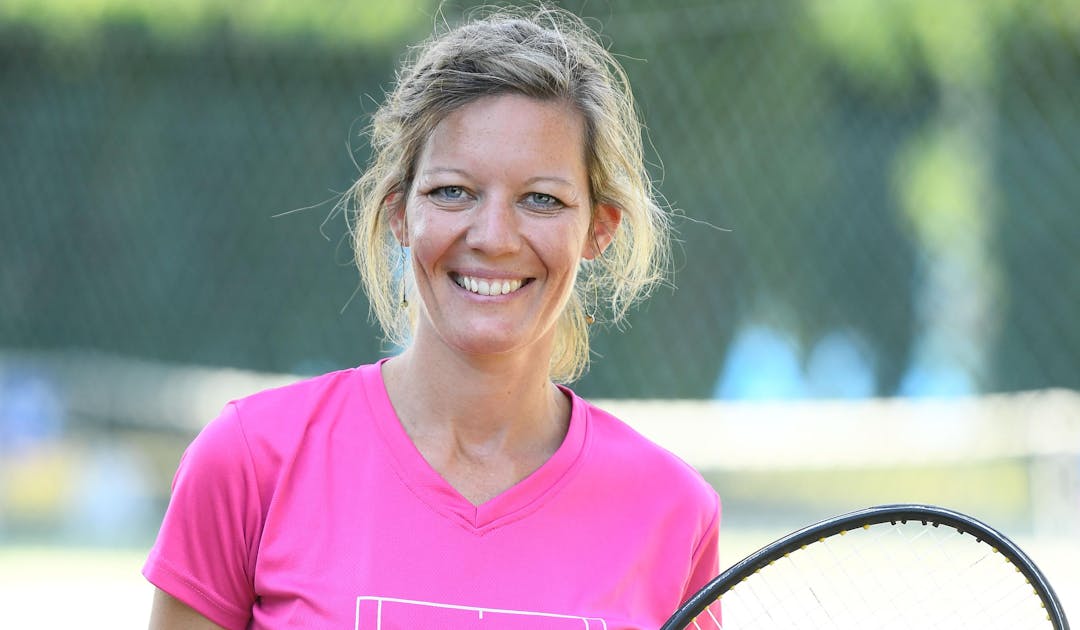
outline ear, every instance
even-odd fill
[[[601,203],[596,206],[595,213],[592,222],[591,233],[583,252],[583,258],[591,260],[601,255],[611,243],[621,222],[622,214],[622,209],[611,204]]]
[[[404,195],[400,192],[393,192],[386,196],[383,201],[383,206],[389,217],[389,225],[395,237],[400,244],[407,247],[409,244],[405,204],[403,203]]]

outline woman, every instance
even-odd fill
[[[406,348],[395,357],[234,401],[189,447],[176,474],[172,501],[143,574],[157,586],[151,622],[153,628],[466,628],[657,628],[679,603],[716,573],[719,503],[714,491],[689,467],[560,384],[579,376],[588,361],[587,325],[605,308],[615,322],[658,278],[666,242],[666,223],[644,171],[638,122],[623,72],[580,20],[561,11],[543,10],[527,15],[494,14],[433,38],[403,70],[372,125],[373,160],[348,197],[355,214],[357,259],[373,311],[390,338]]]

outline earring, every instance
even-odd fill
[[[400,249],[401,271],[400,275],[401,291],[401,299],[400,306],[403,310],[408,307],[408,303],[406,295],[406,282],[405,269],[406,255],[404,245],[402,244]]]
[[[398,238],[400,250],[400,272],[401,294],[400,308],[405,309],[409,307],[406,291],[407,287],[406,272],[406,261],[405,242],[407,239],[408,230],[407,225],[407,215],[404,208],[400,208],[401,218],[401,224],[399,238]]]
[[[587,325],[591,325],[595,323],[595,318],[592,314],[586,313],[585,316],[585,322]]]

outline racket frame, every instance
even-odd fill
[[[710,605],[741,581],[778,559],[813,542],[862,527],[885,523],[903,523],[915,521],[934,526],[948,526],[991,546],[1011,562],[1024,576],[1040,599],[1055,630],[1069,630],[1069,624],[1056,594],[1043,574],[1025,552],[1002,533],[973,517],[939,506],[912,503],[882,505],[862,509],[829,518],[791,533],[756,551],[724,571],[687,600],[659,630],[683,630]]]

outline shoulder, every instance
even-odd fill
[[[695,505],[701,509],[703,518],[714,518],[719,509],[719,500],[716,491],[702,476],[699,472],[673,453],[652,441],[612,414],[583,399],[577,398],[587,414],[591,436],[589,449],[611,474],[616,475],[626,484],[632,484],[642,492],[651,491],[659,498],[680,506]]]
[[[366,374],[372,370],[378,370],[378,365],[365,365],[357,367],[336,371],[304,379],[285,385],[264,390],[228,402],[242,415],[259,414],[270,412],[275,414],[314,411],[328,401],[355,393],[353,390],[362,389]]]
[[[365,431],[369,423],[357,420],[371,415],[367,391],[380,385],[378,365],[365,365],[305,379],[279,387],[264,390],[228,402],[219,414],[202,429],[185,451],[177,475],[177,481],[190,476],[204,478],[206,483],[217,484],[216,480],[245,480],[256,488],[264,500],[271,495],[282,469],[308,449],[318,448],[347,431],[355,434]]]
[[[656,468],[655,472],[679,478],[683,478],[692,483],[705,483],[699,473],[675,454],[657,444],[611,413],[583,399],[579,399],[588,414],[590,429],[595,435],[598,445],[609,457],[625,459],[640,464],[647,464]]]
[[[288,458],[314,435],[333,432],[343,424],[353,428],[362,428],[365,424],[354,420],[369,414],[371,407],[367,401],[370,389],[381,386],[378,365],[364,365],[357,367],[328,373],[282,386],[260,391],[228,402],[220,414],[204,428],[194,443],[216,450],[227,449],[231,458],[237,457],[237,445],[255,462],[271,464]]]
[[[379,364],[371,364],[327,373],[262,391],[230,401],[225,409],[232,410],[245,435],[290,435],[305,432],[311,425],[339,421],[343,417],[354,416],[368,410],[373,388],[382,387]]]
[[[681,558],[686,562],[676,572],[684,582],[679,601],[714,575],[718,569],[717,542],[722,509],[719,495],[700,473],[676,455],[652,441],[612,414],[590,403],[582,401],[588,420],[588,481],[594,501],[598,491],[603,493],[605,512],[616,516],[623,525],[623,531],[636,531],[645,541],[654,538],[657,531],[665,532],[663,544],[655,547],[666,559]]]

